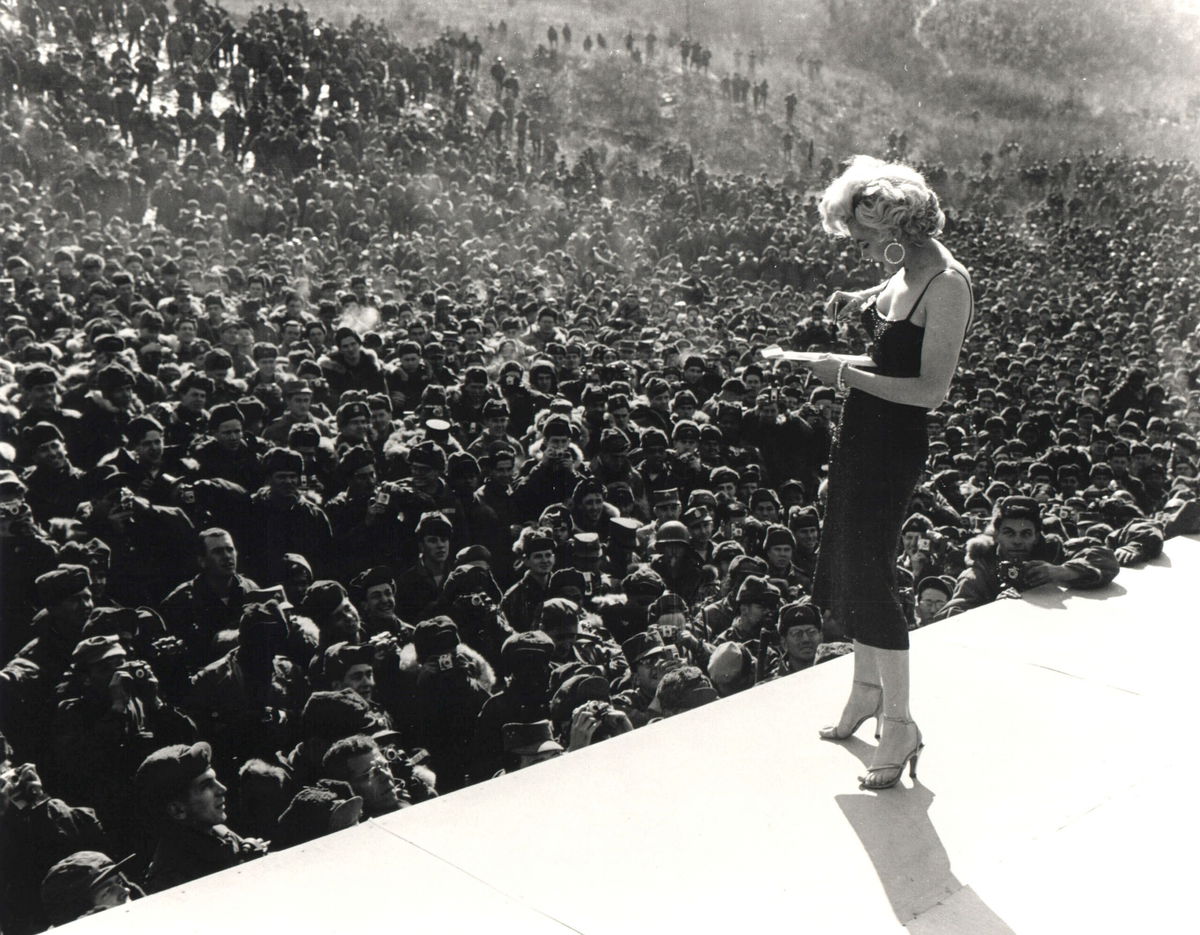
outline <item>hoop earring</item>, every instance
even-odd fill
[[[903,245],[897,241],[892,241],[885,246],[883,253],[885,261],[892,265],[902,265],[906,257],[906,251]],[[899,250],[899,258],[894,260],[890,254],[893,250],[894,247]]]

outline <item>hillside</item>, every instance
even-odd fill
[[[599,143],[657,157],[656,146],[687,143],[699,162],[728,171],[783,172],[784,96],[793,90],[799,98],[793,129],[800,147],[812,140],[818,155],[883,149],[890,129],[906,131],[912,157],[957,164],[1018,139],[1026,156],[1053,158],[1059,154],[1100,148],[1170,158],[1192,158],[1200,146],[1200,16],[1172,12],[1171,0],[1153,0],[1133,5],[1074,0],[1048,5],[1032,0],[761,0],[738,4],[680,0],[648,14],[633,0],[588,3],[443,0],[346,0],[336,3],[312,0],[308,10],[337,24],[358,15],[383,20],[404,34],[429,40],[448,27],[481,36],[488,59],[498,54],[521,72],[525,88],[543,83],[548,120],[569,150]],[[756,51],[755,82],[767,79],[770,93],[763,111],[724,100],[718,79],[741,65],[745,73],[749,52]],[[555,70],[535,67],[527,59],[545,41],[547,25],[570,23],[575,40]],[[677,51],[666,46],[687,35],[713,51],[709,73],[682,72]],[[655,59],[636,67],[620,40],[631,30],[640,49],[650,28],[660,37]],[[608,51],[582,52],[583,37],[601,32],[608,39]],[[487,25],[507,22],[507,41],[488,40]],[[813,60],[820,60],[819,76],[808,75]],[[249,9],[253,4],[234,0],[231,9]]]

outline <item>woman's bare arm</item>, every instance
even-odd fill
[[[945,400],[956,369],[971,306],[970,289],[961,276],[941,277],[929,287],[925,295],[926,325],[922,351],[920,376],[911,378],[889,377],[860,370],[853,364],[845,369],[844,380],[846,385],[892,402],[934,409]]]

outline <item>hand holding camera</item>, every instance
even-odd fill
[[[22,810],[35,807],[50,798],[43,787],[35,765],[31,763],[24,763],[0,773],[0,816],[4,813],[9,806]]]

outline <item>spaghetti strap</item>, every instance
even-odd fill
[[[952,272],[957,273],[964,278],[968,286],[971,304],[967,325],[964,331],[964,335],[968,332],[973,321],[974,309],[974,300],[973,291],[969,279],[959,270],[952,267],[947,267],[931,277],[913,305],[912,305],[908,314],[905,318],[899,320],[908,321],[919,306],[925,294],[929,287],[938,277],[947,272]]]

